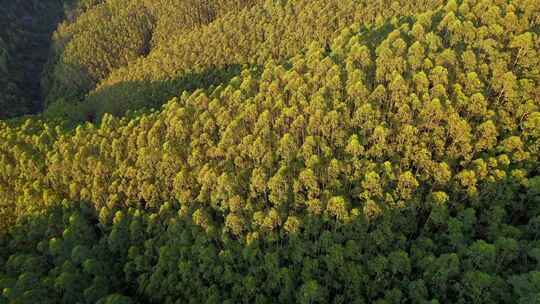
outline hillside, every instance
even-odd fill
[[[143,0],[115,1],[99,1],[85,10],[79,15],[62,23],[53,37],[53,53],[44,79],[46,100],[48,106],[56,104],[73,104],[84,99],[85,95],[114,70],[120,68],[137,59],[145,57],[151,50],[162,44],[165,40],[205,25],[229,11],[236,11],[254,4],[255,0],[190,1],[182,0]]]
[[[91,106],[90,110],[97,111],[97,116],[104,113],[122,114],[128,108],[158,107],[170,98],[187,89],[198,88],[223,82],[238,74],[241,66],[261,66],[270,60],[283,61],[297,54],[314,42],[322,46],[327,45],[338,35],[341,29],[352,24],[358,25],[406,15],[416,10],[421,11],[436,7],[443,1],[435,0],[422,0],[413,4],[409,1],[390,2],[385,0],[377,1],[354,0],[338,1],[310,1],[266,2],[248,9],[229,15],[210,24],[183,35],[173,37],[150,52],[148,56],[141,58],[122,68],[115,70],[97,86],[87,99]],[[386,10],[377,10],[382,7],[390,7]]]
[[[117,10],[112,8],[121,1],[109,1],[107,6],[97,6],[95,10],[88,12],[68,27],[60,29],[54,41],[61,41],[61,58],[48,79],[47,104],[58,104],[52,108],[62,108],[63,115],[78,121],[101,117],[103,113],[124,114],[126,109],[133,110],[159,107],[169,99],[185,90],[193,91],[198,88],[221,84],[236,76],[243,66],[263,65],[269,59],[284,60],[295,55],[311,43],[328,44],[344,27],[354,23],[381,22],[390,17],[407,15],[412,12],[434,8],[441,4],[441,0],[421,0],[413,5],[408,1],[393,2],[385,0],[375,2],[363,0],[332,1],[223,1],[213,6],[206,2],[206,9],[182,1],[174,2],[179,7],[171,17],[169,8],[172,4],[168,1],[154,1],[143,10],[138,9],[141,0],[135,0]],[[95,36],[89,32],[76,33],[79,27],[83,28],[100,14],[100,10],[111,11],[104,16],[116,21],[109,25],[97,28]],[[116,50],[104,47],[115,43],[99,45],[91,57],[85,49],[93,46],[87,42],[106,39],[119,40],[116,36],[125,30],[130,32]],[[175,20],[183,20],[192,15],[200,16],[201,20],[186,20],[181,26],[165,28]],[[130,7],[136,12],[141,23],[129,21]],[[60,35],[69,37],[71,32],[75,33],[68,43],[64,43]],[[193,13],[194,8],[207,13]],[[381,11],[380,7],[391,7]],[[77,65],[68,63],[73,60]]]
[[[52,42],[54,47],[44,80],[47,97],[55,99],[44,114],[0,123],[0,256],[0,303],[391,303],[537,303],[540,296],[540,2],[532,0],[395,1],[226,1],[196,2],[175,0],[118,2],[111,0],[80,7],[58,27]],[[97,16],[111,18],[110,28],[89,28]],[[163,12],[172,7],[186,8],[172,17]],[[71,75],[82,75],[85,85],[62,80],[77,80]],[[70,59],[79,66],[66,72]],[[104,55],[90,58],[88,50]]]
[[[41,73],[49,55],[50,37],[63,14],[62,0],[54,0],[43,2],[34,0],[30,1],[3,1],[0,10],[1,19],[0,24],[0,119],[41,111],[43,108],[40,83],[41,79]]]

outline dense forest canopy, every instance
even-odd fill
[[[0,122],[0,303],[524,303],[540,303],[540,2],[534,0],[312,1],[275,1],[106,0],[62,3],[63,20],[51,37],[52,46],[42,79],[44,113]],[[10,56],[9,39],[0,37],[6,51],[0,52],[0,79],[10,72],[1,65]]]
[[[139,58],[144,57],[153,49],[171,37],[178,36],[192,29],[203,26],[229,11],[234,12],[254,4],[256,0],[224,0],[220,1],[176,0],[127,0],[109,0],[93,5],[77,18],[73,20],[67,20],[60,25],[53,38],[53,56],[45,78],[46,104],[52,104],[59,101],[71,103],[79,101],[101,81],[113,71]]]

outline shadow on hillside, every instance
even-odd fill
[[[475,286],[469,275],[470,271],[478,271],[482,265],[471,264],[470,252],[481,256],[496,246],[521,242],[527,246],[536,240],[533,219],[534,193],[527,196],[509,183],[496,183],[489,193],[472,212],[453,210],[440,211],[422,215],[422,208],[389,209],[376,219],[366,220],[362,217],[346,223],[321,216],[302,216],[302,226],[295,232],[278,231],[258,234],[257,239],[237,238],[227,233],[222,234],[196,226],[189,216],[179,215],[179,204],[173,203],[158,211],[125,209],[122,214],[110,212],[103,223],[92,205],[75,203],[47,209],[39,214],[23,217],[4,240],[0,239],[0,277],[6,268],[6,280],[0,280],[0,287],[11,288],[18,285],[18,293],[10,293],[10,300],[23,299],[26,295],[42,292],[52,304],[61,293],[44,292],[44,284],[21,284],[30,272],[38,283],[51,278],[60,280],[70,272],[78,288],[71,287],[76,298],[95,303],[93,288],[101,287],[100,296],[119,293],[134,296],[142,303],[163,303],[165,298],[204,297],[210,292],[220,300],[234,296],[251,303],[261,294],[270,299],[279,297],[283,303],[302,302],[306,285],[318,280],[314,286],[321,290],[317,295],[321,303],[331,302],[335,298],[347,299],[355,289],[364,302],[374,302],[386,297],[386,290],[407,288],[403,281],[427,280],[426,292],[431,292],[441,302],[470,302],[461,291],[462,284]],[[505,280],[511,280],[510,275],[524,274],[537,267],[531,258],[525,264],[520,256],[510,257],[497,252],[497,259],[505,262],[492,272]],[[453,276],[443,278],[443,283],[458,280],[460,284],[441,293],[436,288],[440,278],[429,275],[446,271],[451,265]],[[100,267],[100,274],[106,285],[92,286],[92,265]],[[252,280],[250,292],[230,294],[231,286],[245,286],[245,277]],[[512,208],[498,221],[491,220],[490,215],[506,208]],[[284,290],[280,282],[281,275],[285,275],[288,288]],[[448,223],[466,228],[453,232]],[[516,218],[518,209],[523,209],[526,213]],[[186,294],[185,288],[195,288],[192,294]],[[499,247],[513,253],[518,249]],[[501,187],[507,193],[499,198]],[[447,265],[448,257],[457,262]],[[469,202],[461,202],[463,208],[469,206]],[[224,219],[214,218],[212,224]],[[57,284],[55,292],[64,285]],[[68,262],[71,268],[61,266]],[[387,279],[382,283],[381,275]]]
[[[128,111],[135,112],[159,108],[165,103],[175,96],[179,96],[185,91],[192,92],[198,89],[208,90],[221,84],[229,82],[234,77],[239,75],[242,69],[241,65],[231,65],[220,69],[209,69],[201,73],[191,73],[175,79],[152,81],[148,80],[142,81],[128,81],[120,83],[100,89],[88,95],[84,101],[79,104],[80,110],[84,115],[83,120],[87,121],[98,122],[103,115],[107,113],[117,116],[124,116]]]
[[[0,118],[9,118],[21,115],[37,113],[43,110],[43,104],[40,80],[46,62],[48,58],[51,41],[50,37],[61,20],[63,13],[63,5],[61,0],[43,1],[33,0],[17,1],[4,1],[0,6],[0,40],[6,42],[7,59],[4,65],[5,75],[0,75],[0,87],[5,82],[5,87],[0,88],[0,102],[4,101],[0,113]]]
[[[134,208],[101,213],[88,203],[66,203],[45,208],[42,212],[20,217],[4,236],[0,232],[0,277],[4,274],[6,279],[0,281],[0,289],[10,288],[8,300],[22,299],[31,294],[42,293],[51,304],[63,293],[47,292],[44,280],[56,279],[63,283],[68,271],[76,285],[52,285],[58,291],[69,286],[77,300],[95,303],[98,297],[119,293],[136,296],[141,303],[163,303],[165,298],[204,297],[210,292],[219,299],[235,296],[254,303],[259,293],[270,299],[281,297],[279,302],[294,303],[305,296],[305,287],[318,281],[314,286],[322,291],[316,295],[323,304],[337,298],[347,299],[355,289],[364,302],[374,302],[386,297],[386,290],[407,288],[403,281],[427,280],[426,292],[435,292],[434,297],[442,302],[469,302],[459,284],[439,294],[437,287],[440,277],[431,277],[430,273],[442,273],[448,269],[446,259],[463,259],[463,264],[452,263],[453,276],[444,278],[443,283],[458,280],[468,286],[475,286],[469,275],[470,271],[479,271],[484,264],[471,264],[472,258],[492,253],[493,243],[505,250],[495,254],[504,266],[490,272],[507,281],[511,275],[523,274],[538,267],[534,260],[506,254],[519,250],[510,246],[518,241],[526,248],[538,239],[536,204],[540,198],[540,189],[524,189],[507,180],[484,185],[478,202],[452,200],[446,205],[428,207],[428,197],[422,198],[422,205],[390,208],[375,218],[359,217],[352,221],[340,222],[332,217],[303,215],[301,227],[288,232],[281,228],[271,232],[262,232],[250,241],[245,237],[238,238],[225,231],[220,233],[224,219],[217,213],[207,213],[213,218],[208,223],[219,228],[206,230],[194,224],[192,218],[181,211],[179,202],[167,203],[154,210]],[[247,276],[252,285],[249,293],[230,294],[231,286],[243,287]],[[96,273],[105,284],[94,286],[91,279]],[[37,284],[23,284],[30,273]],[[279,279],[284,274],[288,288],[284,290]],[[361,202],[352,200],[354,207],[363,207]],[[184,288],[195,288],[193,294],[187,294]],[[100,287],[100,293],[90,293],[95,287]],[[460,229],[452,229],[450,224]]]

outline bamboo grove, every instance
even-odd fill
[[[378,3],[353,1],[282,1],[246,4],[244,9],[212,15],[212,20],[189,23],[171,38],[158,35],[148,53],[105,70],[87,90],[93,92],[76,102],[78,107],[111,104],[117,115],[150,106],[155,109],[115,116],[93,108],[100,123],[86,122],[73,128],[43,116],[0,122],[0,269],[0,303],[519,303],[537,303],[540,297],[540,3],[533,0],[452,0],[408,6],[397,3],[377,18]],[[166,85],[151,86],[158,81],[170,81]],[[114,85],[125,91],[112,92]]]

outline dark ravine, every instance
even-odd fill
[[[7,75],[0,75],[0,83],[4,82],[11,87],[10,96],[1,96],[7,92],[0,92],[0,118],[40,112],[43,108],[41,81],[43,70],[48,58],[51,41],[51,36],[58,24],[63,19],[64,5],[62,0],[44,1],[32,0],[28,1],[16,0],[1,0],[0,13],[2,17],[0,21],[0,38],[7,44]],[[3,98],[17,101],[17,108],[7,103],[3,106],[1,102]]]

